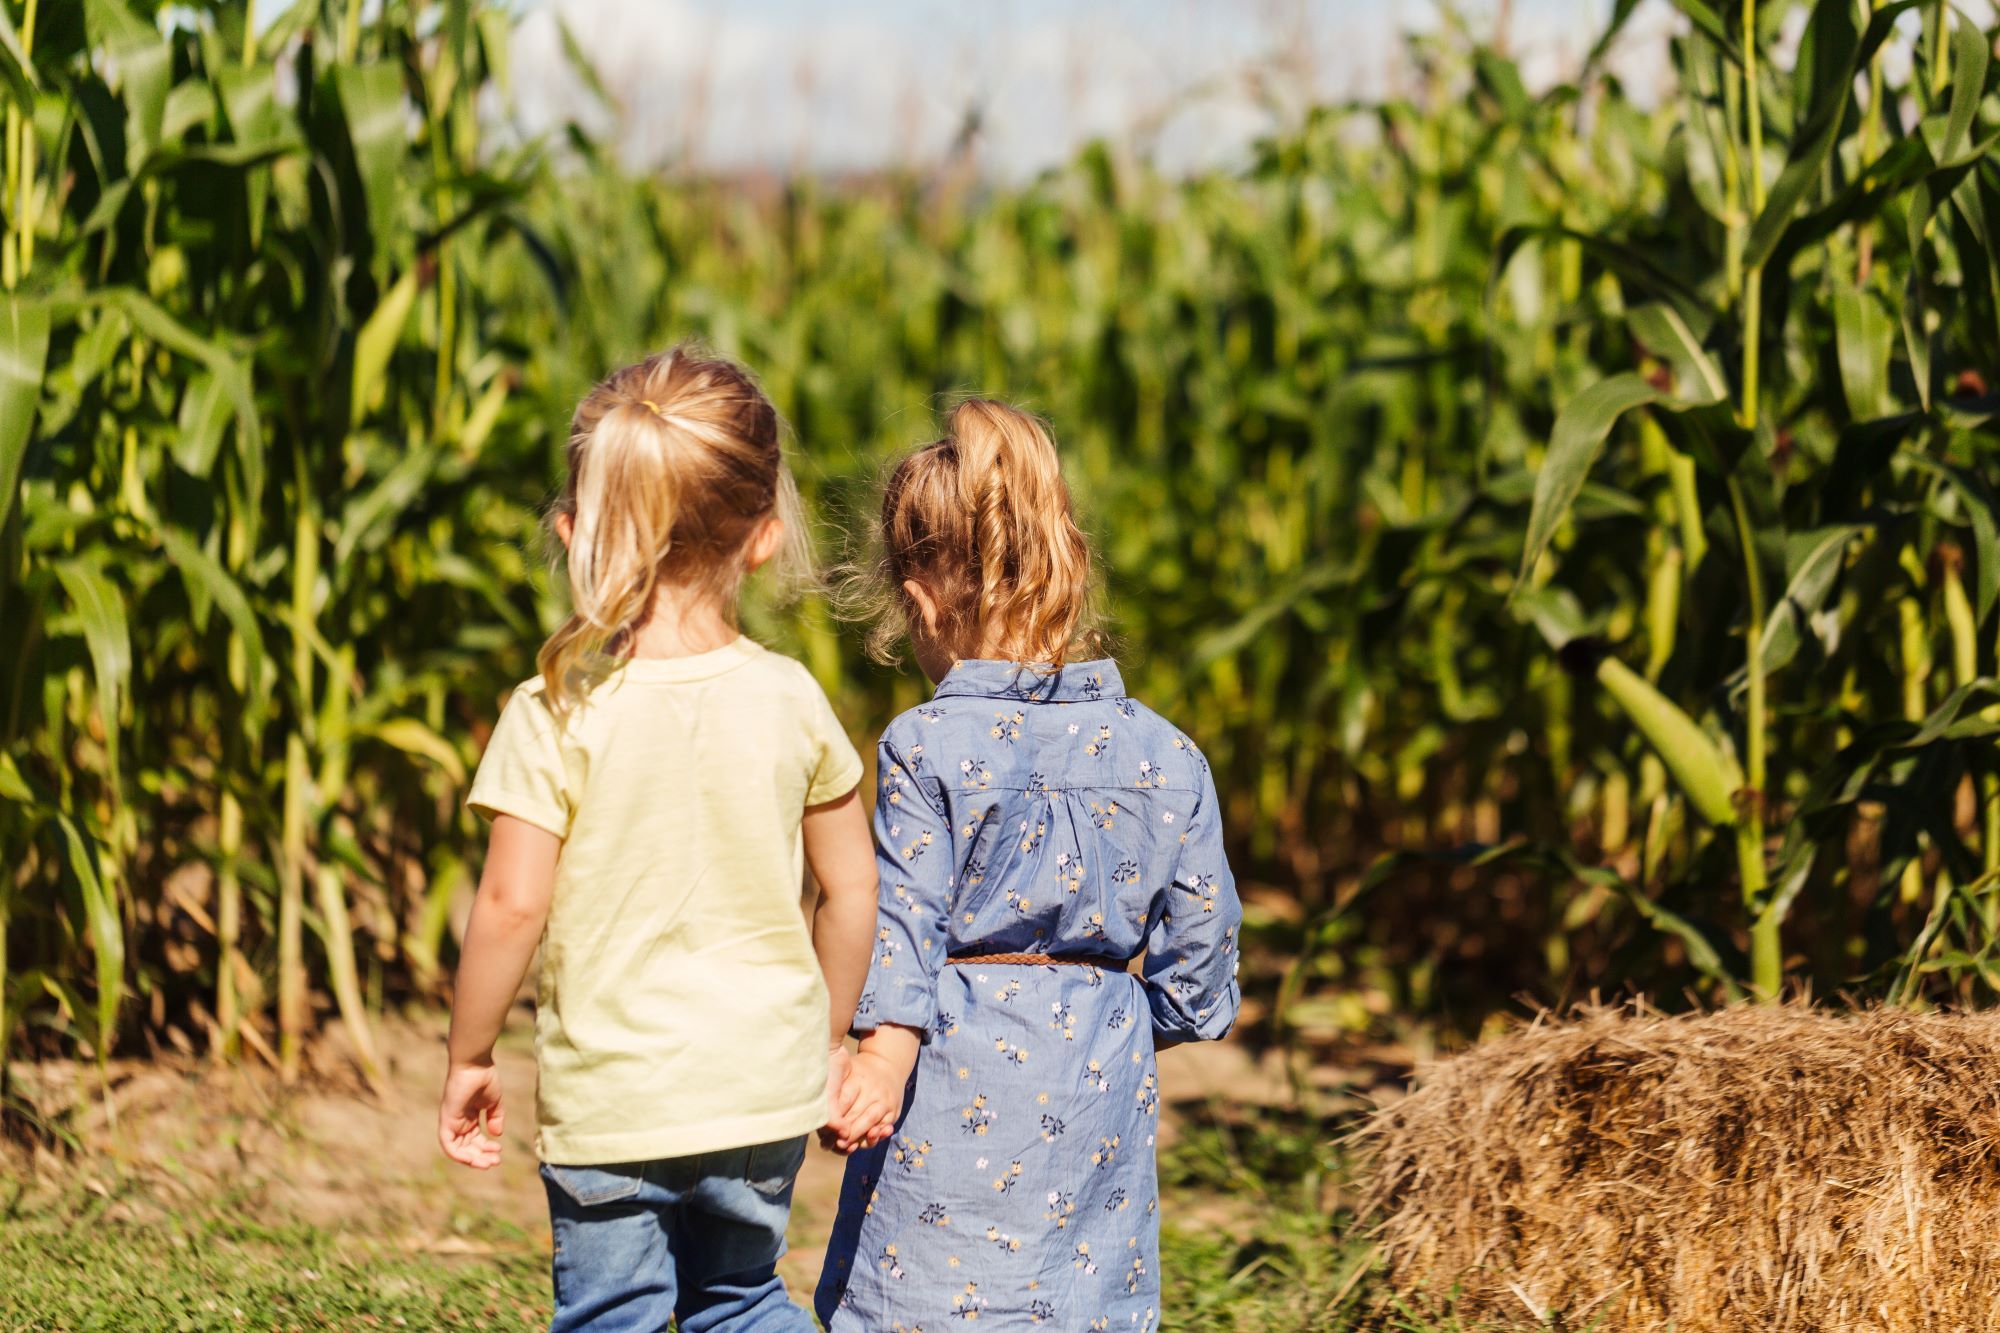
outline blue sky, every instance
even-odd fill
[[[1431,0],[809,0],[532,0],[516,46],[516,112],[531,129],[586,111],[587,101],[564,70],[552,16],[562,14],[623,106],[622,145],[635,166],[690,161],[705,167],[847,170],[936,161],[950,150],[971,110],[979,114],[978,166],[991,174],[1018,177],[1064,159],[1084,140],[1099,134],[1138,147],[1172,170],[1228,160],[1257,136],[1310,102],[1388,92],[1402,75],[1400,32],[1437,21]],[[1609,7],[1609,0],[1514,0],[1508,32],[1532,82],[1554,79],[1575,66]],[[1621,57],[1635,79],[1657,74],[1667,18],[1662,0],[1649,0]],[[1495,24],[1499,0],[1463,0],[1458,7],[1480,28]]]

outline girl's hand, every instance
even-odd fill
[[[496,1066],[485,1064],[453,1065],[448,1071],[439,1111],[439,1141],[446,1156],[463,1165],[484,1171],[500,1164],[504,1118],[499,1075]]]
[[[872,1148],[887,1139],[893,1133],[896,1121],[893,1117],[879,1122],[868,1130],[861,1147]]]
[[[835,1103],[835,1114],[829,1125],[836,1151],[846,1153],[878,1143],[892,1131],[901,1107],[909,1071],[883,1055],[865,1050],[853,1056],[847,1075]]]

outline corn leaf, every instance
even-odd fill
[[[1950,100],[1942,146],[1938,156],[1941,163],[1949,163],[1955,159],[1968,139],[1979,105],[1985,94],[1986,78],[1991,57],[1990,37],[1977,25],[1962,19],[1953,33]]]
[[[1776,250],[1799,207],[1815,185],[1837,140],[1852,102],[1852,84],[1857,71],[1893,32],[1897,17],[1917,4],[1919,0],[1894,0],[1875,11],[1864,34],[1855,39],[1850,0],[1819,0],[1808,23],[1821,45],[1821,58],[1814,64],[1817,81],[1812,114],[1796,131],[1785,167],[1770,188],[1745,242],[1742,262],[1746,268],[1761,268]]]
[[[372,488],[344,507],[335,546],[335,567],[345,565],[357,549],[371,548],[381,543],[386,528],[421,495],[437,461],[436,450],[417,449],[409,452]]]
[[[1634,335],[1651,350],[1675,367],[1675,397],[1691,405],[1704,405],[1720,401],[1728,396],[1729,388],[1726,378],[1703,345],[1702,334],[1689,324],[1678,308],[1668,303],[1654,302],[1634,308],[1627,317]]]
[[[333,75],[365,201],[371,231],[378,250],[400,231],[397,224],[407,140],[402,69],[393,62],[338,66]]]
[[[370,409],[381,387],[392,355],[414,305],[417,292],[417,269],[412,267],[387,291],[356,337],[351,392],[352,418],[357,422]]]
[[[126,110],[125,175],[134,175],[150,153],[162,146],[166,107],[173,84],[173,50],[157,26],[132,11],[122,0],[82,0],[86,27],[90,42],[107,50],[113,58]]]
[[[1974,606],[1976,619],[1982,623],[2000,599],[2000,500],[1982,474],[1961,465],[1943,463],[1919,456],[1910,456],[1907,461],[1913,466],[1933,473],[1956,491],[1972,531],[1975,572]]]
[[[67,814],[58,813],[57,820],[67,847],[69,868],[78,883],[94,956],[97,987],[94,1044],[98,1061],[106,1059],[116,1035],[118,1014],[124,994],[125,941],[122,920],[113,892],[98,871],[94,847],[78,830]]]
[[[264,706],[263,686],[264,646],[260,623],[240,585],[218,561],[180,529],[166,527],[159,534],[163,548],[180,571],[192,598],[198,595],[210,598],[226,617],[244,647],[247,697],[244,704],[252,719],[260,715]]]
[[[1545,459],[1537,475],[1536,485],[1518,579],[1524,585],[1582,488],[1612,426],[1630,408],[1661,401],[1661,394],[1639,375],[1627,374],[1603,380],[1578,394],[1558,415]]]
[[[37,797],[21,773],[11,754],[0,750],[0,798],[24,805],[32,804]]]
[[[58,562],[54,572],[71,597],[91,657],[97,685],[97,706],[106,739],[107,762],[113,791],[118,790],[120,707],[132,672],[131,641],[122,594],[99,567],[80,558]]]
[[[1824,605],[1843,566],[1843,557],[1852,540],[1870,530],[1863,525],[1843,525],[1824,530],[1799,534],[1788,543],[1792,571],[1783,595],[1771,609],[1760,637],[1759,665],[1767,676],[1791,663],[1810,628],[1811,621]]]
[[[4,79],[16,105],[24,109],[32,109],[39,79],[33,64],[21,46],[20,35],[14,24],[10,11],[0,6],[0,79]]]
[[[429,760],[436,764],[458,785],[463,786],[467,779],[467,771],[458,750],[449,742],[418,720],[406,717],[387,720],[375,726],[370,733],[377,739],[408,754]]]
[[[1842,385],[1851,416],[1860,421],[1888,415],[1888,368],[1896,330],[1895,321],[1875,292],[1842,282],[1832,293],[1832,307],[1836,350]]]
[[[50,337],[50,316],[46,307],[11,294],[0,298],[0,524],[4,522],[13,504],[40,397]]]

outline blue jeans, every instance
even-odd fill
[[[541,1170],[552,1218],[555,1310],[550,1333],[663,1333],[675,1317],[682,1333],[811,1333],[815,1324],[804,1310],[790,1301],[774,1264],[783,1253],[794,1179],[806,1152],[805,1137],[681,1158],[600,1166],[544,1165]]]

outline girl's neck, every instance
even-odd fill
[[[727,646],[739,637],[740,632],[719,598],[678,595],[672,590],[661,590],[645,620],[628,632],[617,649],[618,655],[634,659],[691,657]]]

